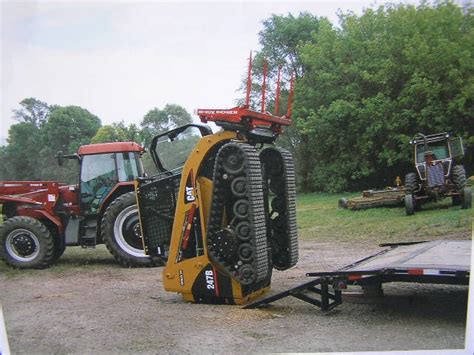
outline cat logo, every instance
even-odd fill
[[[195,191],[195,187],[193,171],[194,170],[190,170],[186,183],[185,188],[184,203],[188,203],[196,201]]]
[[[195,188],[186,186],[185,191],[186,189],[186,194],[185,198],[186,202],[194,202],[196,199],[194,193],[194,189]]]

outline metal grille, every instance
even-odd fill
[[[137,196],[140,210],[140,216],[146,254],[153,256],[158,256],[167,257],[166,253],[169,247],[171,236],[181,177],[181,172],[174,174],[161,174],[152,178],[140,179]]]
[[[427,165],[428,184],[430,188],[433,187],[440,185],[440,186],[444,185],[444,171],[443,164],[437,163],[439,164],[433,165]]]

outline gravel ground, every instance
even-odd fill
[[[449,286],[393,283],[384,285],[385,297],[377,299],[362,298],[359,287],[351,288],[342,305],[327,313],[296,299],[284,299],[265,309],[245,310],[237,306],[215,306],[184,303],[179,295],[165,292],[162,287],[161,268],[149,269],[128,269],[119,267],[102,249],[100,257],[94,259],[92,267],[67,267],[68,263],[80,263],[81,252],[67,252],[59,262],[66,267],[0,276],[0,301],[2,305],[12,353],[184,353],[299,352],[366,351],[421,349],[462,349],[465,345],[468,288],[464,286]],[[271,285],[274,292],[305,281],[305,271],[330,271],[380,250],[375,245],[302,241],[300,245],[300,261],[297,267],[285,272],[275,272]],[[85,250],[84,254],[98,252]],[[456,236],[467,238],[471,235]]]

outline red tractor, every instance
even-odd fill
[[[144,175],[141,157],[145,149],[134,142],[114,142],[116,143],[93,144],[80,147],[76,154],[68,155],[58,154],[58,164],[62,165],[63,159],[76,159],[80,166],[79,184],[73,185],[50,181],[8,181],[0,182],[0,205],[2,205],[3,223],[0,227],[0,255],[8,265],[21,268],[46,268],[63,254],[66,246],[94,247],[98,244],[105,243],[108,249],[121,265],[128,266],[153,266],[157,261],[144,254],[134,190],[134,180]]]

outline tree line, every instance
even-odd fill
[[[148,147],[153,136],[160,132],[192,121],[190,114],[181,106],[174,104],[167,104],[163,109],[155,108],[151,109],[143,118],[139,126],[132,124],[127,125],[122,121],[103,126],[100,118],[83,108],[76,106],[65,106],[51,105],[35,98],[26,98],[19,103],[20,108],[13,111],[13,117],[18,122],[10,127],[7,146],[0,147],[0,180],[53,180],[70,183],[77,182],[78,171],[77,162],[65,160],[64,167],[58,168],[55,156],[58,151],[62,151],[66,154],[75,153],[80,146],[88,144],[121,141],[134,141]],[[153,172],[154,166],[150,157],[146,154],[144,158],[145,171]]]
[[[417,133],[449,132],[463,137],[466,150],[464,164],[469,176],[474,172],[474,26],[473,8],[468,5],[460,6],[448,1],[418,5],[388,5],[367,9],[360,16],[350,12],[339,14],[339,27],[327,19],[309,13],[274,15],[262,22],[263,27],[258,36],[261,48],[254,57],[252,106],[256,109],[260,108],[259,83],[262,78],[264,61],[268,62],[268,111],[275,110],[275,85],[278,66],[283,70],[282,101],[288,96],[290,76],[296,76],[293,123],[278,140],[278,144],[291,150],[295,158],[298,175],[298,186],[301,191],[345,191],[392,185],[395,178],[413,170],[413,151],[408,141]],[[54,153],[58,150],[73,152],[82,144],[122,140],[133,140],[148,145],[152,137],[159,132],[192,121],[190,116],[180,105],[166,105],[163,109],[153,108],[145,116],[139,126],[122,122],[102,126],[100,118],[77,106],[59,107],[30,98],[22,101],[13,113],[18,122],[10,128],[7,147],[0,147],[0,179],[56,179],[69,182],[72,178],[68,169],[55,169]],[[243,90],[237,102],[242,103],[245,95]],[[282,104],[280,114],[287,110]]]
[[[392,185],[397,176],[403,177],[406,172],[414,170],[413,149],[408,142],[418,132],[428,134],[442,132],[449,132],[463,137],[466,151],[464,162],[468,175],[474,173],[474,26],[473,7],[468,5],[462,7],[450,2],[439,2],[432,5],[424,3],[417,7],[410,5],[387,5],[365,10],[363,14],[343,13],[339,15],[340,27],[336,27],[324,18],[305,13],[296,16],[273,16],[262,23],[264,27],[259,36],[262,49],[259,54],[275,65],[285,65],[297,78],[293,116],[295,124],[282,144],[290,147],[297,158],[300,188],[304,191],[344,191]]]

